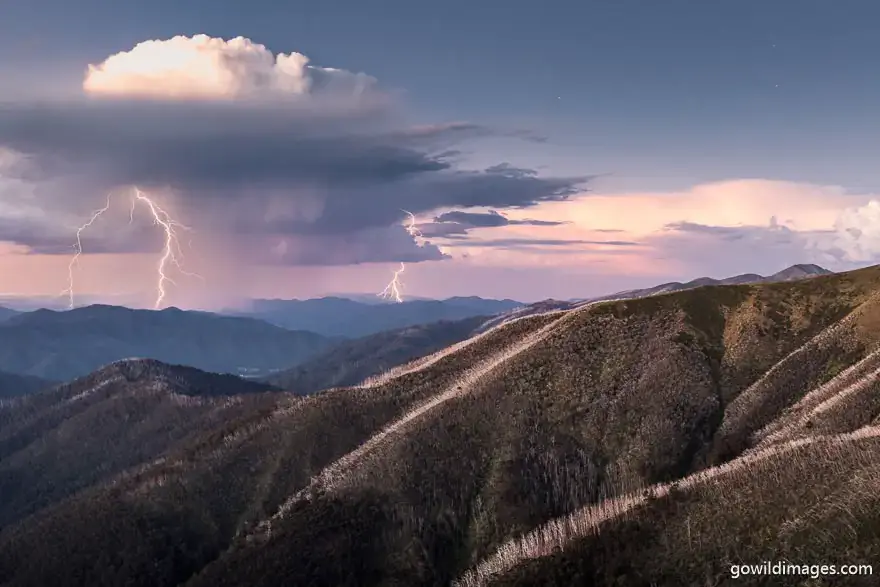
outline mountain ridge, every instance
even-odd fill
[[[274,368],[287,368],[332,345],[336,341],[311,332],[292,331],[254,319],[224,316],[210,313],[169,308],[160,311],[131,309],[117,306],[93,305],[65,311],[43,309],[18,314],[0,323],[0,369],[15,373],[64,380],[83,375],[113,361],[129,356],[146,356],[177,364],[183,363],[211,371],[240,373],[242,369],[256,369],[266,372]]]
[[[210,422],[222,428],[224,421],[233,420],[247,406],[257,406],[277,390],[266,384],[246,381],[234,376],[206,373],[190,367],[170,365],[149,359],[128,358],[111,363],[90,374],[43,391],[0,402],[0,490],[5,502],[0,508],[0,536],[4,535],[4,527],[45,507],[50,507],[95,485],[100,488],[115,475],[153,460],[177,443],[191,437],[198,423]],[[4,566],[0,561],[0,581]],[[23,491],[26,486],[30,496]]]
[[[482,325],[473,326],[474,317],[459,321],[447,321],[421,325],[416,336],[407,336],[409,327],[368,336],[342,343],[292,369],[262,379],[296,393],[312,393],[322,389],[355,384],[367,377],[375,375],[383,370],[395,367],[403,362],[440,350],[440,346],[454,344],[512,316],[521,316],[572,307],[597,300],[579,301],[575,303],[559,300],[546,300],[533,304],[525,305],[507,315],[486,317]],[[754,274],[744,274],[720,280],[701,278],[683,284],[672,282],[681,289],[706,285],[755,283],[762,280],[767,282],[799,279],[811,275],[831,274],[817,265],[795,265],[767,277]],[[672,284],[667,283],[644,290],[636,290],[611,295],[618,297],[640,297],[644,295],[655,295]]]
[[[702,277],[686,282],[669,282],[647,288],[622,291],[597,297],[568,300],[560,300],[550,299],[526,305],[490,319],[483,327],[489,327],[509,318],[520,317],[552,310],[571,309],[595,302],[646,297],[701,287],[724,285],[736,285],[754,283],[768,283],[789,281],[810,278],[822,275],[829,275],[834,273],[815,264],[796,264],[768,276],[763,276],[756,274],[743,274],[721,279]]]
[[[260,379],[295,394],[308,394],[334,387],[353,386],[369,378],[424,356],[429,355],[470,337],[488,318],[484,315],[452,321],[440,321],[428,324],[410,326],[341,342],[295,367]]]
[[[648,288],[618,292],[614,294],[578,301],[596,301],[616,299],[620,297],[642,297],[697,287],[720,285],[729,285],[757,283],[782,282],[832,274],[832,272],[814,264],[796,264],[768,276],[748,273],[720,279],[705,277],[698,278],[684,283],[680,282],[671,282]]]
[[[367,303],[334,296],[305,300],[252,300],[253,305],[250,311],[233,311],[231,315],[252,317],[289,329],[306,330],[327,336],[357,338],[376,334],[380,332],[446,320],[467,319],[475,316],[492,315],[523,305],[513,300],[492,300],[476,297],[455,297],[444,300],[406,300],[400,303]]]

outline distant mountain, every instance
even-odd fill
[[[347,299],[367,304],[368,305],[377,305],[398,303],[392,300],[386,299],[378,296],[374,293],[326,293],[323,297],[325,298],[329,297]],[[421,297],[417,296],[407,296],[407,301],[428,301],[435,298]]]
[[[0,399],[16,397],[25,395],[51,387],[55,382],[31,376],[14,374],[0,371]]]
[[[756,274],[744,274],[722,279],[716,279],[705,277],[700,278],[684,283],[672,282],[645,289],[624,291],[609,295],[590,299],[585,301],[594,301],[641,297],[706,286],[793,281],[823,275],[831,274],[832,272],[817,265],[809,264],[797,264],[769,276],[763,276]]]
[[[796,264],[786,269],[767,277],[759,281],[772,282],[791,281],[821,275],[826,275],[834,273],[822,267],[814,264]]]
[[[262,379],[280,388],[303,396],[327,388],[355,385],[372,376],[380,374],[392,368],[433,353],[470,337],[478,327],[486,321],[487,317],[479,316],[453,321],[441,321],[430,324],[411,326],[342,342],[291,369]]]
[[[670,282],[649,288],[623,291],[598,297],[573,300],[547,300],[523,306],[492,318],[483,325],[483,330],[499,324],[505,321],[555,310],[565,310],[600,301],[640,298],[707,286],[730,285],[794,281],[834,273],[817,265],[811,264],[797,264],[769,276],[763,276],[756,274],[744,274],[722,279],[703,277],[686,282]]]
[[[18,314],[20,312],[1,306],[0,307],[0,323]]]
[[[876,575],[850,573],[811,579],[819,565],[875,565],[880,547],[880,266],[786,282],[697,287],[664,295],[600,303],[511,321],[362,387],[335,389],[304,397],[153,362],[125,361],[48,392],[0,404],[0,584],[14,586],[268,587],[273,585],[454,587],[612,586],[657,587],[846,585],[876,587]],[[736,573],[740,565],[763,565],[763,561],[784,562],[786,574]]]
[[[266,374],[274,370],[293,366],[330,346],[335,340],[310,332],[291,331],[256,319],[224,316],[204,312],[184,311],[174,308],[160,311],[136,310],[113,306],[95,305],[68,311],[39,310],[14,316],[0,323],[0,370],[62,381],[86,374],[111,362],[129,357],[152,358],[176,364],[184,364],[210,371],[232,373]]]
[[[524,304],[513,300],[493,300],[476,297],[455,297],[443,300],[410,300],[399,303],[366,303],[339,297],[325,297],[306,300],[253,300],[252,310],[242,312],[228,312],[232,315],[257,318],[288,329],[310,331],[326,336],[361,337],[389,330],[446,320],[454,320],[480,316],[488,316],[511,310]]]

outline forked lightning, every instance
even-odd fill
[[[62,296],[67,295],[69,300],[69,308],[73,310],[74,304],[74,268],[77,264],[80,257],[83,251],[81,237],[83,231],[90,226],[103,214],[110,208],[110,197],[108,196],[106,204],[104,207],[94,212],[90,219],[76,230],[76,242],[74,246],[75,252],[68,266],[68,288],[61,292]]]
[[[160,309],[167,293],[166,284],[176,284],[167,274],[168,264],[172,263],[180,273],[190,276],[201,278],[201,276],[182,270],[182,254],[177,235],[176,229],[188,230],[188,227],[174,220],[170,214],[153,201],[148,195],[135,186],[131,202],[129,223],[133,223],[135,210],[138,203],[143,203],[150,212],[154,224],[161,227],[165,235],[165,243],[157,269],[157,295],[154,305],[156,309]],[[67,295],[69,299],[69,308],[74,309],[74,268],[83,252],[81,237],[83,231],[88,228],[103,214],[110,208],[111,201],[108,195],[107,204],[101,209],[96,211],[88,221],[77,229],[76,236],[75,253],[69,265],[69,277],[68,288],[63,291],[61,295]]]
[[[402,284],[399,276],[405,271],[405,264],[401,261],[400,268],[394,274],[392,279],[382,292],[378,296],[384,299],[392,299],[398,303],[403,303],[402,292]],[[411,212],[404,210],[400,210],[409,216],[409,223],[406,227],[407,232],[414,238],[421,238],[422,234],[415,225],[416,221],[414,216]]]
[[[400,276],[405,270],[405,264],[401,262],[400,267],[394,274],[393,278],[385,288],[378,296],[384,299],[392,299],[399,304],[403,302],[401,290],[402,285],[400,280]]]
[[[401,210],[409,216],[409,223],[406,229],[409,234],[415,238],[422,237],[422,233],[418,229],[416,226],[416,221],[414,215],[410,212],[405,210]]]
[[[145,203],[150,211],[155,224],[161,226],[165,234],[165,246],[157,268],[158,273],[157,292],[157,298],[155,302],[155,309],[159,309],[166,295],[165,283],[176,284],[173,280],[167,276],[166,270],[169,261],[183,274],[196,277],[201,277],[183,270],[181,264],[182,253],[175,229],[180,228],[189,231],[188,227],[175,221],[169,214],[139,189],[135,187],[135,198],[139,201]]]

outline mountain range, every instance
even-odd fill
[[[289,370],[269,376],[265,380],[286,390],[302,394],[339,386],[352,385],[413,359],[434,353],[442,348],[462,341],[499,323],[512,318],[580,306],[597,301],[625,298],[635,298],[711,285],[790,281],[832,273],[816,265],[795,265],[767,277],[754,274],[745,274],[723,279],[701,278],[684,283],[674,282],[639,290],[632,290],[586,300],[562,301],[551,300],[520,306],[496,316],[473,317],[455,321],[444,321],[387,331],[341,343]]]
[[[18,312],[14,310],[1,306],[0,307],[0,323],[18,314]]]
[[[268,380],[296,393],[309,393],[330,387],[355,384],[366,378],[465,339],[503,321],[556,309],[573,308],[596,300],[562,302],[551,300],[525,306],[512,300],[488,300],[475,297],[409,301],[399,304],[360,302],[341,298],[330,297],[310,300],[255,300],[251,317],[226,317],[205,312],[184,311],[173,308],[160,312],[128,309],[116,306],[94,305],[69,311],[6,312],[7,318],[0,323],[0,370],[58,381],[84,375],[108,363],[128,357],[144,357]],[[706,285],[797,279],[829,272],[815,265],[797,265],[766,278],[751,273],[722,280],[702,278],[685,283],[669,283],[647,289],[622,292],[598,299],[640,297]],[[346,341],[329,333],[358,333],[402,322],[407,325]],[[269,326],[266,319],[311,328],[324,332],[327,336]],[[467,318],[435,320],[437,316],[462,316]],[[20,384],[17,389],[32,390]]]
[[[230,317],[173,308],[160,311],[136,310],[114,306],[94,305],[67,311],[39,310],[17,314],[0,323],[0,369],[8,372],[62,381],[87,374],[104,365],[128,357],[146,357],[218,372],[265,374],[272,371],[291,367],[334,344],[337,340],[309,332],[287,330],[256,319]]]
[[[670,282],[647,288],[622,291],[598,297],[572,300],[555,300],[551,299],[513,309],[505,314],[501,314],[486,322],[484,329],[496,325],[504,321],[553,310],[571,309],[599,301],[640,298],[701,287],[710,286],[793,281],[823,275],[830,275],[831,271],[814,264],[797,264],[768,276],[750,273],[721,279],[702,277],[686,282]]]
[[[521,302],[510,300],[494,300],[475,297],[455,297],[442,300],[406,300],[401,303],[368,303],[340,297],[326,297],[306,300],[253,300],[249,311],[231,311],[227,314],[257,318],[288,329],[310,331],[326,336],[356,338],[391,330],[446,320],[466,319],[476,316],[491,316],[522,306]]]
[[[781,282],[831,274],[828,270],[815,265],[796,265],[769,276],[746,274],[724,279],[700,278],[684,283],[672,282],[645,289],[627,291],[592,299],[568,301],[549,300],[521,306],[495,316],[475,317],[454,321],[444,321],[388,331],[340,343],[293,368],[263,379],[293,393],[306,394],[328,388],[355,384],[413,359],[431,354],[447,346],[461,342],[485,330],[508,320],[555,310],[570,309],[603,300],[644,297],[712,285]]]
[[[880,546],[880,266],[795,281],[699,287],[635,299],[606,301],[509,320],[459,343],[352,386],[299,397],[258,383],[150,361],[123,361],[51,390],[0,404],[0,585],[29,585],[349,586],[726,585],[813,585],[809,576],[732,575],[731,565],[783,561],[794,564],[858,565],[874,563]],[[832,577],[835,585],[876,585],[871,574]]]
[[[581,301],[595,301],[643,297],[704,286],[727,285],[793,281],[823,275],[828,275],[833,272],[814,264],[796,264],[776,273],[766,276],[750,273],[737,275],[729,278],[717,279],[702,277],[684,283],[678,282],[670,282],[649,288],[625,291]]]

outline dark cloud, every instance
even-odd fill
[[[129,208],[120,206],[100,217],[81,235],[80,243],[84,251],[90,253],[136,253],[158,251],[164,246],[165,239],[163,230],[152,222],[152,217],[147,215],[142,207],[135,210],[135,214],[130,217]],[[73,221],[61,225],[50,222],[46,219],[25,218],[15,219],[0,217],[0,239],[24,246],[29,253],[56,255],[73,254],[76,250],[76,230],[78,223]],[[190,236],[185,227],[177,228],[178,241],[184,243],[188,241]]]
[[[457,210],[443,213],[435,217],[432,222],[419,224],[418,228],[425,237],[452,237],[458,235],[465,235],[470,230],[477,228],[484,228],[501,227],[515,225],[542,226],[559,226],[568,222],[526,219],[520,220],[511,220],[494,209],[487,212],[469,212]]]
[[[640,243],[632,241],[604,241],[573,239],[541,239],[519,238],[506,238],[473,240],[460,237],[453,237],[443,246],[450,247],[487,247],[510,248],[551,247],[588,246],[592,247],[598,245],[620,247],[639,247]]]
[[[410,236],[403,227],[397,226],[388,228],[368,229],[348,234],[341,237],[324,235],[296,236],[264,239],[264,245],[261,251],[254,251],[250,258],[257,259],[266,264],[293,265],[345,265],[387,261],[391,259],[408,263],[446,259],[450,257],[442,252],[435,245],[428,243],[414,246]]]
[[[33,222],[0,218],[0,240],[14,243],[24,246],[28,252],[47,254],[74,254],[74,242],[69,234],[61,234],[59,230],[52,234],[45,227]]]
[[[434,221],[439,223],[450,222],[469,225],[475,227],[496,227],[512,225],[553,226],[564,224],[566,222],[552,221],[547,221],[527,219],[521,220],[510,220],[505,216],[494,210],[485,213],[481,213],[460,211],[453,211],[447,212],[435,217]]]
[[[318,183],[330,187],[393,182],[411,175],[448,169],[449,163],[422,150],[436,141],[477,132],[473,125],[454,124],[383,133],[370,128],[372,120],[359,111],[323,112],[276,105],[231,105],[220,103],[201,104],[103,100],[55,105],[8,105],[0,107],[0,141],[6,146],[55,166],[55,173],[85,168],[104,172],[101,179],[109,185],[171,185],[182,189],[227,187],[231,183],[279,185]]]
[[[370,242],[373,232],[406,221],[402,208],[418,215],[446,208],[526,208],[543,202],[564,200],[581,191],[591,177],[541,177],[533,170],[516,168],[502,162],[479,172],[456,168],[457,143],[473,138],[501,135],[535,141],[542,139],[523,131],[502,131],[464,122],[416,127],[401,127],[383,105],[265,104],[182,103],[122,100],[90,100],[81,102],[0,105],[0,145],[28,156],[28,181],[77,186],[70,189],[40,189],[37,204],[46,210],[82,217],[99,205],[107,189],[134,184],[146,189],[171,188],[174,209],[185,222],[235,238],[252,239],[266,235],[281,238],[334,237],[323,242],[328,257],[339,263],[365,259],[393,261],[426,254],[410,236],[408,245],[385,250],[376,243],[376,254],[352,253],[348,258],[334,247],[357,249],[344,235],[357,234],[358,243]],[[0,238],[32,246],[41,236],[6,230]],[[478,227],[482,219],[472,216],[467,221]],[[536,221],[507,221],[530,224]]]

